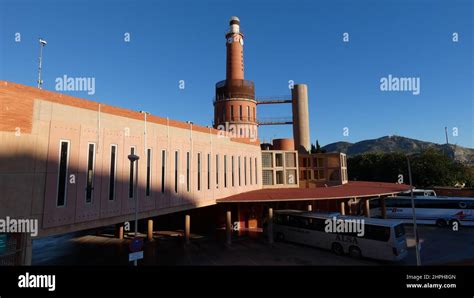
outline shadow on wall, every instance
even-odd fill
[[[170,157],[166,156],[166,167],[162,176],[161,156],[151,156],[149,166],[143,156],[138,163],[138,185],[136,181],[137,167],[131,167],[127,158],[128,154],[117,148],[114,155],[111,148],[106,148],[104,153],[87,145],[80,150],[72,148],[65,148],[69,145],[61,144],[58,149],[59,161],[37,157],[34,147],[21,147],[10,148],[6,146],[0,149],[0,217],[39,219],[39,237],[66,233],[130,221],[135,219],[135,197],[139,198],[139,219],[200,207],[197,197],[213,197],[215,184],[208,188],[207,177],[202,170],[199,179],[196,171],[189,171],[189,176],[185,165],[180,165],[176,180]],[[197,185],[198,178],[201,184],[198,192]],[[122,163],[117,162],[120,157]]]

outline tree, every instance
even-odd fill
[[[321,145],[320,147],[318,140],[316,140],[316,145],[312,144],[311,143],[311,148],[310,152],[311,154],[318,153],[326,153],[326,150],[321,149]]]
[[[441,151],[430,148],[418,154],[408,156],[411,162],[413,182],[414,186],[419,187],[448,186],[453,186],[457,183],[464,184],[469,187],[474,185],[474,169],[458,162]],[[408,175],[406,154],[399,152],[393,153],[367,153],[355,156],[348,159],[348,175],[350,180],[375,181],[398,183],[399,175],[403,175],[403,183],[408,183]]]

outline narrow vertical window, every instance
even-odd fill
[[[236,186],[235,185],[235,173],[234,175],[235,169],[234,160],[234,156],[232,156],[231,159],[231,179],[232,187]]]
[[[210,189],[211,179],[211,154],[208,154],[207,157],[207,188]]]
[[[133,198],[134,196],[134,182],[133,184],[134,178],[134,167],[132,161],[130,161],[129,178],[129,198]],[[130,149],[130,153],[132,156],[135,152],[135,147],[131,147]]]
[[[150,196],[151,190],[151,173],[152,155],[152,149],[148,148],[150,149],[147,149],[147,159],[146,178],[146,196]]]
[[[61,207],[65,206],[66,202],[67,188],[67,181],[69,161],[69,141],[61,141],[60,144],[59,160],[58,179],[58,186],[57,203],[57,207]]]
[[[201,189],[201,153],[197,153],[197,190],[200,191]]]
[[[88,156],[87,163],[86,184],[86,200],[85,198],[86,203],[91,203],[92,201],[93,189],[94,189],[93,184],[94,175],[95,153],[95,144],[93,143],[89,143],[88,146]]]
[[[162,158],[161,177],[161,192],[164,193],[165,193],[165,183],[166,165],[166,150],[162,150]]]
[[[238,160],[238,174],[239,186],[241,186],[241,158],[239,155]]]
[[[253,166],[252,159],[250,156],[249,160],[250,164],[249,166],[250,174],[249,180],[251,185],[253,184]]]
[[[244,157],[244,185],[247,185],[247,157]]]
[[[216,188],[219,188],[219,155],[216,155]]]
[[[174,164],[174,189],[175,193],[178,193],[178,176],[179,156],[179,151],[175,151]]]
[[[242,104],[241,106],[240,104],[239,109],[239,119],[242,120],[243,120],[243,119]]]
[[[255,158],[255,184],[258,184],[258,171],[257,162],[257,158]]]
[[[224,188],[228,187],[227,186],[227,155],[224,155],[224,170],[223,168],[224,176]]]
[[[109,200],[111,201],[115,200],[115,194],[116,174],[116,169],[117,149],[117,145],[111,145],[110,152],[110,158],[109,179]]]
[[[190,190],[190,152],[187,152],[186,157],[186,180],[187,192],[191,191]]]
[[[231,120],[234,121],[234,107],[235,106],[231,105]]]

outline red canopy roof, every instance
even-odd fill
[[[390,195],[411,189],[408,185],[391,183],[356,181],[351,181],[346,184],[338,186],[313,188],[282,188],[262,189],[238,194],[216,200],[218,203],[245,202],[292,201],[313,200],[339,199],[348,198],[374,197],[384,195]]]

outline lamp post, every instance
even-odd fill
[[[411,198],[411,202],[413,218],[413,223],[415,239],[416,254],[417,266],[421,266],[420,249],[419,244],[419,240],[417,228],[416,217],[415,205],[413,191],[412,180],[411,169],[410,160],[408,156],[407,157],[408,170],[409,176],[410,190]]]
[[[39,89],[42,89],[42,84],[43,82],[41,78],[42,64],[42,56],[43,48],[47,43],[46,41],[41,38],[39,38],[40,48],[39,64],[38,71],[38,85],[37,85]]]
[[[135,193],[135,238],[137,237],[138,231],[138,190],[137,192],[138,186],[138,164],[139,156],[138,156],[134,154],[132,154],[128,155],[128,157],[129,161],[130,159],[132,170],[135,162],[137,162],[136,167],[136,174]],[[134,266],[137,266],[137,260],[134,261]]]

